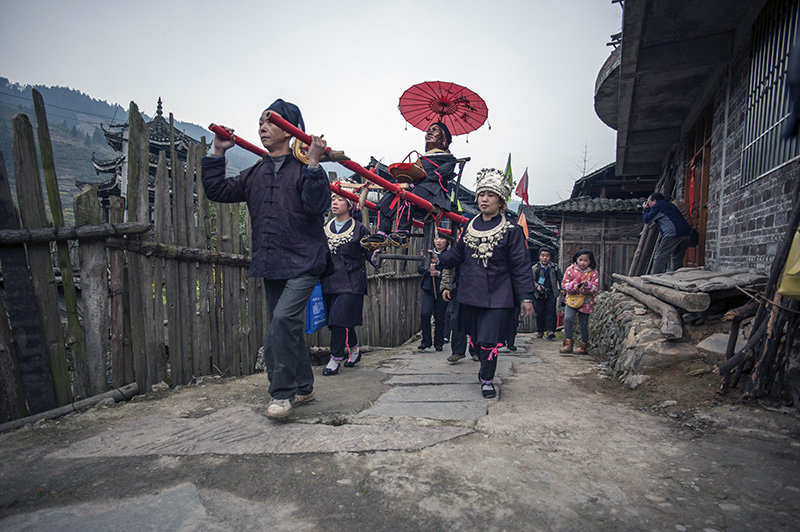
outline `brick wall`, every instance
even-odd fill
[[[800,176],[800,160],[790,161],[756,181],[742,187],[740,183],[746,101],[749,78],[749,56],[745,54],[733,62],[728,74],[721,80],[714,97],[713,120],[706,234],[705,265],[714,270],[744,269],[766,274],[786,230],[792,185]],[[671,163],[676,174],[675,197],[682,198],[686,164],[689,156],[687,143],[683,142],[676,151]],[[725,113],[729,89],[727,132],[726,136]],[[725,172],[723,177],[722,166],[723,144],[725,148]]]

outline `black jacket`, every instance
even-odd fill
[[[531,299],[534,288],[532,270],[522,228],[514,224],[507,231],[495,247],[486,268],[480,259],[472,257],[472,250],[465,245],[462,237],[453,248],[442,253],[436,267],[440,270],[461,265],[459,275],[457,296],[457,303],[486,308],[513,308],[524,299]],[[475,228],[479,230],[488,230],[504,220],[504,216],[500,213],[487,223],[480,218],[475,221]]]
[[[422,275],[421,290],[429,292],[434,292],[434,287],[437,295],[441,293],[442,274],[436,277],[431,276],[430,270],[426,269],[424,265],[424,261],[420,261],[418,268],[418,273]]]
[[[534,297],[538,299],[543,299],[554,296],[558,296],[561,288],[561,281],[563,276],[557,265],[550,262],[544,275],[544,289],[546,290],[541,291],[534,289]],[[538,284],[541,276],[543,268],[539,261],[533,267],[533,277],[534,283]]]
[[[321,279],[321,286],[324,294],[340,294],[344,293],[365,295],[367,291],[367,277],[365,265],[369,252],[360,246],[360,239],[369,234],[365,226],[353,218],[342,227],[341,232],[348,230],[351,224],[355,224],[352,239],[348,242],[338,247],[336,253],[331,254],[333,265],[333,272]],[[332,219],[328,224],[330,230],[336,234],[334,222]]]
[[[252,224],[252,260],[249,272],[250,276],[274,280],[291,279],[305,274],[318,275],[324,272],[328,253],[327,240],[322,229],[323,215],[330,207],[330,190],[326,172],[320,167],[310,168],[290,156],[276,175],[271,158],[267,157],[234,177],[225,178],[225,159],[221,157],[203,157],[202,162],[202,180],[206,195],[212,201],[228,203],[247,202]]]

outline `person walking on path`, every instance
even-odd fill
[[[318,163],[326,148],[326,141],[315,135],[308,149],[308,165],[301,163],[291,154],[290,145],[291,136],[266,119],[266,111],[272,111],[302,130],[304,125],[300,109],[295,105],[278,98],[260,115],[259,136],[269,155],[234,177],[226,178],[225,152],[235,145],[233,138],[225,140],[215,135],[210,155],[202,159],[202,180],[206,195],[212,201],[227,203],[247,202],[252,224],[252,238],[250,276],[263,278],[270,319],[264,341],[264,349],[271,399],[265,414],[271,418],[283,418],[290,414],[292,407],[314,399],[314,378],[304,338],[304,320],[306,304],[320,276],[326,268],[329,253],[323,227],[323,216],[330,204],[330,190],[326,172]],[[234,130],[225,128],[231,135]]]
[[[692,229],[676,205],[668,201],[663,194],[657,192],[650,195],[648,199],[643,203],[643,212],[642,219],[645,224],[655,222],[661,235],[661,240],[654,257],[651,271],[652,275],[676,270],[681,267],[685,253],[690,245]]]
[[[543,247],[539,253],[539,261],[533,267],[533,277],[536,289],[534,293],[533,304],[535,313],[538,338],[542,338],[546,335],[547,339],[554,339],[557,319],[556,303],[561,290],[561,284],[562,274],[557,265],[551,262],[551,252],[549,248]]]
[[[502,173],[495,169],[483,169],[478,174],[476,192],[477,200],[481,214],[471,220],[455,246],[439,255],[437,263],[431,262],[431,271],[460,266],[457,300],[459,304],[459,326],[469,335],[477,350],[480,361],[479,377],[483,396],[488,399],[496,396],[493,380],[497,364],[498,349],[509,336],[517,316],[513,312],[517,302],[527,317],[533,312],[532,295],[534,288],[530,260],[522,228],[508,221],[503,213],[512,186]]]
[[[425,269],[424,262],[420,261],[418,268],[418,273],[423,276],[421,286],[422,295],[421,326],[422,340],[417,349],[424,350],[433,345],[436,351],[442,351],[443,347],[445,334],[450,334],[447,330],[447,321],[446,316],[448,308],[448,301],[442,298],[442,290],[441,286],[443,273],[436,270]],[[436,261],[439,254],[447,249],[447,240],[438,234],[434,241],[434,246],[432,262]],[[431,336],[431,319],[432,315],[434,319],[434,329],[433,340]]]
[[[599,291],[599,278],[593,253],[586,248],[575,253],[572,260],[572,264],[567,268],[562,281],[562,287],[566,294],[566,301],[564,325],[565,340],[560,353],[564,354],[573,353],[573,331],[574,322],[577,316],[579,323],[581,341],[579,346],[574,352],[578,354],[587,354],[589,345],[589,332],[588,328],[589,316],[593,310],[594,296]]]
[[[334,217],[324,228],[332,260],[332,272],[321,279],[321,286],[324,298],[331,338],[330,343],[331,353],[329,362],[322,372],[323,376],[338,375],[340,364],[344,361],[344,367],[354,367],[361,357],[356,330],[362,323],[363,300],[367,292],[367,279],[365,262],[369,260],[368,253],[360,244],[360,240],[369,234],[367,228],[360,222],[352,217],[353,202],[336,194],[331,194],[331,210]],[[349,354],[348,359],[344,360],[346,350]]]

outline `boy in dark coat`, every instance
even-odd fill
[[[554,339],[557,320],[556,304],[561,288],[562,274],[557,265],[551,262],[551,250],[547,248],[542,248],[539,253],[539,260],[533,268],[533,277],[535,285],[533,304],[536,318],[537,332],[537,337],[542,338],[546,335],[548,339]]]
[[[362,325],[363,299],[367,292],[367,280],[365,263],[368,259],[368,251],[361,247],[360,240],[370,233],[365,226],[351,216],[352,202],[346,198],[333,193],[331,197],[331,210],[335,218],[325,225],[325,232],[332,259],[333,268],[331,273],[320,280],[328,316],[328,324],[331,334],[331,353],[329,362],[322,372],[325,377],[338,374],[340,365],[344,359],[345,351],[349,352],[348,360],[344,363],[345,367],[352,367],[361,359],[355,327]]]
[[[476,189],[477,199],[481,214],[470,221],[461,237],[454,247],[438,256],[438,260],[431,260],[431,271],[460,266],[457,300],[459,304],[459,324],[467,333],[478,350],[481,365],[479,375],[483,396],[489,398],[497,396],[492,381],[496,370],[498,349],[510,337],[516,318],[514,305],[519,304],[526,317],[533,313],[532,296],[534,288],[530,260],[522,228],[506,219],[503,213],[512,186],[502,173],[494,168],[479,171]]]
[[[202,160],[202,178],[206,196],[213,201],[229,203],[247,202],[252,222],[252,254],[249,276],[263,278],[271,320],[264,341],[265,360],[270,381],[269,392],[272,397],[266,413],[269,418],[281,418],[290,414],[292,407],[314,399],[313,375],[304,337],[304,309],[313,289],[327,262],[328,248],[322,227],[324,214],[329,206],[330,191],[326,172],[318,163],[326,148],[326,142],[315,135],[308,149],[308,166],[293,157],[289,146],[291,136],[266,120],[266,111],[273,111],[302,130],[304,125],[300,110],[293,104],[278,99],[265,110],[259,121],[259,135],[269,155],[235,177],[225,178],[225,152],[236,144],[215,135],[211,154]]]

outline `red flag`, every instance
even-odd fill
[[[523,199],[526,205],[530,205],[528,195],[528,180],[529,182],[528,173],[527,167],[515,190],[515,195]]]

